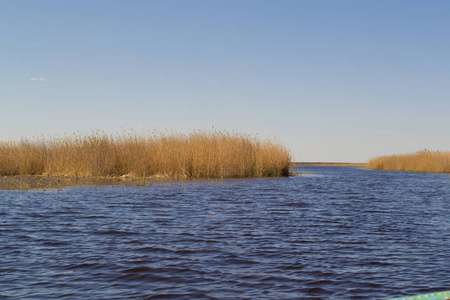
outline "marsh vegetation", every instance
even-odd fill
[[[372,159],[367,163],[367,167],[371,169],[380,170],[406,171],[417,172],[450,173],[450,151],[438,151],[422,150],[414,153],[393,155],[389,156],[383,156]]]
[[[173,132],[164,132],[150,131],[143,134],[137,134],[131,131],[111,135],[101,131],[94,131],[87,135],[76,133],[62,137],[25,139],[17,141],[0,141],[0,176],[33,175],[79,177],[105,177],[174,179],[195,178],[227,178],[288,176],[291,160],[289,151],[275,139],[262,139],[257,136],[225,131],[194,131],[188,134]]]

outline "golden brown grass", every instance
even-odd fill
[[[415,172],[425,172],[446,173],[450,173],[450,151],[436,151],[423,150],[410,154],[403,154],[388,156],[383,156],[372,159],[367,163],[367,167],[371,169],[380,170],[408,171]]]
[[[74,134],[69,136],[52,138],[14,141],[0,141],[0,175],[36,175],[82,177],[157,177],[171,179],[196,178],[224,178],[289,176],[290,156],[289,151],[275,140],[262,140],[257,137],[233,132],[206,131],[194,131],[189,134],[170,132],[150,132],[139,135],[132,132],[110,135],[100,131],[95,131],[88,135]]]

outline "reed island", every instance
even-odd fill
[[[6,189],[67,186],[91,184],[131,184],[135,182],[140,184],[147,180],[173,180],[209,178],[214,179],[230,178],[273,177],[289,176],[291,161],[290,151],[276,139],[262,139],[257,136],[227,131],[207,131],[195,130],[190,133],[148,131],[144,134],[137,134],[132,131],[112,135],[98,130],[86,135],[75,133],[61,137],[22,139],[18,141],[0,141],[0,189]]]
[[[382,156],[369,160],[366,166],[370,169],[379,170],[403,171],[418,172],[446,173],[450,173],[450,151],[438,151],[422,150],[414,153],[393,155],[387,156]]]

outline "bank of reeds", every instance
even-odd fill
[[[100,131],[95,131],[88,135],[74,134],[69,136],[15,141],[0,141],[0,175],[36,175],[82,177],[157,177],[169,179],[198,178],[228,178],[289,176],[290,156],[289,151],[275,140],[267,139],[263,140],[255,136],[223,131],[194,131],[188,134],[169,132],[153,132],[145,134],[126,133],[110,135]]]
[[[417,152],[409,154],[403,154],[387,156],[383,156],[372,159],[368,162],[367,167],[371,169],[380,170],[406,171],[417,172],[450,173],[450,151],[438,151],[422,150]]]

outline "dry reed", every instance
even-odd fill
[[[187,134],[172,132],[151,132],[141,135],[130,132],[112,135],[99,131],[94,131],[88,135],[75,134],[63,137],[14,141],[0,141],[0,175],[35,175],[85,177],[157,177],[171,179],[196,178],[223,178],[289,176],[290,156],[289,151],[275,140],[264,140],[245,134],[230,132],[210,131],[212,132],[197,131]]]
[[[403,154],[388,156],[383,156],[372,159],[368,162],[367,167],[371,169],[380,170],[406,171],[417,172],[450,173],[450,151],[438,151],[423,150],[410,154]]]

